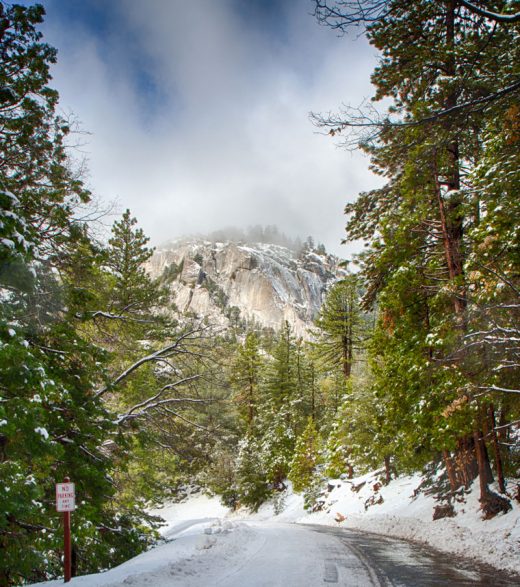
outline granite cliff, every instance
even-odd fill
[[[323,248],[317,250],[306,246],[298,253],[286,247],[262,243],[218,242],[196,238],[174,240],[158,248],[146,267],[153,277],[162,277],[169,287],[174,302],[179,312],[208,318],[212,323],[227,326],[233,323],[254,323],[277,330],[285,319],[289,322],[297,336],[306,337],[306,332],[318,312],[327,288],[345,273],[338,258],[327,254]]]

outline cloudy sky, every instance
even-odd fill
[[[312,236],[332,251],[348,257],[349,247],[340,245],[344,230],[343,206],[360,191],[373,187],[378,181],[368,170],[368,161],[361,154],[351,154],[339,148],[333,139],[318,133],[309,120],[309,112],[331,112],[343,103],[356,105],[371,94],[369,77],[375,62],[375,52],[362,38],[340,38],[314,20],[312,0],[42,0],[48,14],[43,29],[46,41],[58,48],[58,64],[53,70],[53,86],[60,90],[62,111],[73,112],[88,134],[81,138],[90,171],[86,182],[95,194],[107,202],[117,200],[120,212],[129,207],[154,244],[187,233],[201,233],[225,227],[275,224],[288,235]]]

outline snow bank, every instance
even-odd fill
[[[184,500],[177,503],[168,503],[161,507],[150,511],[151,515],[160,516],[165,521],[165,525],[161,529],[161,533],[165,538],[170,538],[183,531],[195,522],[199,523],[212,521],[218,518],[222,518],[228,514],[230,510],[221,504],[219,498],[205,495],[200,493],[190,495]]]
[[[512,500],[512,510],[506,514],[501,514],[490,520],[482,520],[478,498],[478,480],[461,501],[454,504],[456,517],[433,520],[434,507],[440,504],[431,496],[415,492],[422,480],[421,475],[404,476],[394,480],[388,485],[382,485],[374,472],[351,480],[330,480],[321,510],[310,514],[303,509],[303,498],[289,489],[284,497],[285,506],[279,514],[275,514],[273,503],[264,504],[257,513],[247,518],[262,520],[275,520],[328,525],[363,530],[424,543],[439,550],[475,559],[501,569],[520,573],[520,505]]]
[[[478,498],[478,488],[475,482],[470,493],[465,496],[465,501],[454,503],[456,517],[433,520],[433,511],[438,502],[431,496],[427,496],[422,493],[414,497],[414,492],[421,480],[420,476],[404,477],[374,491],[377,480],[372,474],[350,482],[337,481],[326,502],[324,511],[308,515],[303,519],[317,523],[329,523],[339,514],[346,517],[339,525],[427,543],[439,550],[477,559],[502,569],[520,573],[520,509],[517,503],[512,502],[513,510],[507,514],[501,514],[490,520],[482,520]],[[366,483],[357,493],[352,490],[362,482]],[[364,510],[367,500],[375,503]],[[382,498],[382,504],[377,502]]]
[[[240,559],[258,548],[259,536],[243,523],[217,520],[211,525],[207,524],[202,533],[199,525],[183,532],[174,540],[156,547],[114,568],[103,573],[74,577],[71,584],[83,587],[123,587],[128,584],[137,587],[165,586],[172,587],[200,587],[200,577],[209,567],[216,573],[226,573],[228,567],[233,568],[240,564]],[[33,587],[57,587],[63,585],[63,579],[34,584]]]

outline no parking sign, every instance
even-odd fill
[[[67,476],[63,483],[56,483],[56,510],[63,513],[64,541],[64,581],[68,583],[71,579],[71,535],[70,512],[75,511],[75,484],[71,482]]]
[[[56,510],[59,512],[69,512],[75,510],[75,483],[66,482],[64,483],[56,483]]]

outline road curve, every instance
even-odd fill
[[[450,586],[511,587],[519,585],[518,580],[494,570],[469,561],[447,555],[423,546],[388,537],[325,526],[261,523],[250,524],[264,538],[253,552],[248,552],[241,565],[218,577],[208,577],[200,583],[201,586],[230,587],[295,587],[339,586],[360,587],[411,587]]]
[[[437,551],[429,547],[394,538],[351,530],[315,525],[306,525],[308,529],[316,533],[335,537],[340,546],[337,552],[349,552],[355,555],[364,565],[370,575],[370,581],[365,585],[380,587],[458,587],[468,586],[491,587],[511,587],[520,585],[520,578],[479,563]],[[339,569],[337,585],[355,585],[349,578],[350,571],[343,557],[339,556],[336,562],[333,557],[325,557],[324,565],[333,564]]]

